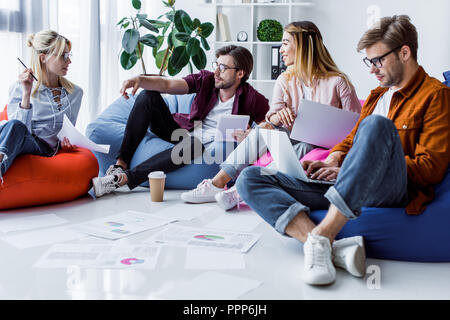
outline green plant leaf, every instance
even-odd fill
[[[149,34],[147,34],[140,38],[140,42],[145,45],[153,48],[157,48],[157,47],[159,43],[158,39],[156,36]]]
[[[202,37],[201,38],[201,43],[204,49],[208,51],[210,50],[210,47],[206,39]]]
[[[120,57],[120,61],[121,65],[125,70],[129,70],[135,66],[138,60],[138,58],[135,51],[133,54],[129,54],[125,51],[123,51]]]
[[[182,46],[175,48],[172,55],[170,59],[169,65],[171,65],[175,69],[181,69],[185,67],[189,62],[190,58],[186,50],[186,47]]]
[[[182,68],[175,68],[170,64],[169,64],[167,69],[170,76],[174,76],[181,72]]]
[[[187,13],[185,11],[181,10],[177,10],[174,17],[175,28],[180,32],[187,32],[187,30],[185,28],[182,20],[183,16],[187,15]]]
[[[186,46],[186,42],[178,40],[176,37],[177,33],[178,34],[180,33],[175,29],[169,34],[168,39],[168,43],[170,47],[174,47],[175,48],[181,46]]]
[[[157,68],[160,69],[161,69],[162,63],[163,60],[167,49],[161,51],[159,51],[156,56],[155,60]],[[171,56],[170,51],[167,59],[165,65],[165,69],[167,69],[168,63]]]
[[[193,21],[192,26],[193,24],[193,28],[191,29],[196,30],[201,24],[201,23],[199,19],[195,18]]]
[[[187,53],[192,57],[198,54],[198,53],[200,49],[200,42],[198,39],[194,38],[190,38],[186,46]]]
[[[187,42],[191,39],[190,34],[182,32],[180,32],[175,34],[175,38],[178,40],[186,43]]]
[[[126,29],[130,24],[130,22],[125,22],[127,23],[122,24],[121,28]]]
[[[200,35],[205,38],[209,37],[213,31],[214,29],[214,25],[211,23],[208,22],[206,23],[201,24],[199,28],[201,29],[200,31]]]
[[[206,67],[207,59],[205,52],[200,48],[198,54],[192,57],[192,60],[195,66],[198,70],[201,70],[205,68]]]
[[[139,20],[143,19],[147,19],[148,15],[146,14],[137,14],[136,16]]]
[[[125,31],[122,41],[122,46],[125,51],[129,54],[132,54],[136,49],[140,36],[139,32],[137,30],[133,29],[129,29]]]
[[[155,48],[153,48],[153,56],[156,58],[158,52],[162,46],[164,42],[165,38],[164,36],[157,36],[158,44],[159,45]]]
[[[144,51],[144,44],[140,42],[138,44],[140,51],[137,49],[136,50],[136,54],[139,60],[140,59],[141,59],[143,55]]]
[[[190,16],[186,13],[186,15],[183,15],[182,18],[182,22],[186,32],[187,33],[191,34],[194,29],[192,20],[191,20]]]
[[[157,20],[146,20],[150,23],[155,27],[159,29],[164,28],[170,26],[170,22],[161,21]]]
[[[157,33],[159,32],[159,29],[151,24],[148,20],[144,19],[140,19],[139,21],[141,25],[142,26],[151,31]]]
[[[132,0],[132,4],[133,6],[136,10],[140,10],[142,6],[142,4],[140,0]]]
[[[126,19],[127,21],[127,17],[125,17],[121,19],[117,24],[117,25],[121,25]]]

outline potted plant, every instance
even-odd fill
[[[262,20],[258,26],[257,31],[257,37],[260,41],[269,42],[278,42],[282,40],[283,30],[281,23],[275,20],[269,19],[264,19],[266,20]]]
[[[119,21],[120,28],[125,30],[122,42],[122,46],[123,50],[120,56],[120,62],[122,67],[126,70],[133,68],[140,59],[142,65],[143,73],[147,74],[143,57],[143,53],[145,46],[151,47],[160,76],[165,75],[166,70],[172,76],[178,74],[184,67],[188,66],[191,73],[193,72],[192,63],[198,69],[204,69],[207,61],[205,51],[210,50],[207,39],[213,31],[214,27],[212,23],[201,23],[199,19],[191,19],[188,13],[182,10],[176,10],[175,6],[175,0],[163,1],[163,4],[170,10],[155,20],[148,19],[148,15],[141,13],[141,0],[132,0],[132,5],[138,12],[135,17],[125,17]],[[142,36],[139,29],[144,28],[151,33]],[[165,49],[160,49],[165,45]]]

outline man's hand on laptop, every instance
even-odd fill
[[[340,169],[335,163],[329,163],[321,161],[317,161],[305,160],[302,164],[306,174],[310,179],[320,180],[324,180],[329,181],[336,180]]]

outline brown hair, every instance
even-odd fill
[[[232,57],[236,68],[245,72],[244,76],[241,80],[241,84],[248,80],[253,69],[253,57],[250,51],[244,47],[240,46],[229,45],[221,48],[216,51],[216,58],[219,58],[221,56],[228,55]]]
[[[340,71],[323,42],[322,36],[318,28],[313,22],[307,21],[299,21],[288,24],[284,29],[284,31],[290,34],[294,39],[296,47],[296,55],[294,65],[289,67],[286,72],[288,80],[295,76],[301,81],[312,84],[315,79],[328,78],[332,76],[341,76],[351,87],[352,85],[347,76],[341,71]]]
[[[395,15],[391,17],[384,17],[363,35],[358,44],[357,51],[359,52],[370,47],[380,41],[391,49],[405,45],[406,45],[410,48],[413,59],[417,62],[418,42],[418,34],[416,28],[410,21],[409,15]]]

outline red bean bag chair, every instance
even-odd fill
[[[60,152],[52,158],[30,155],[24,155],[17,157],[12,165],[3,177],[3,184],[0,180],[0,210],[72,201],[86,194],[91,187],[91,182],[92,178],[98,175],[99,167],[96,158],[92,152],[86,149],[78,148],[73,152]],[[0,120],[7,120],[6,108],[0,115]]]

